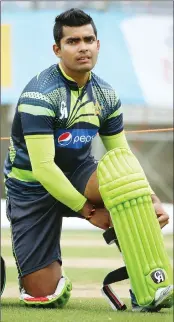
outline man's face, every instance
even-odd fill
[[[92,25],[88,24],[83,26],[77,27],[73,27],[63,26],[63,37],[61,40],[60,48],[56,45],[52,46],[56,55],[60,58],[62,63],[66,69],[75,72],[79,72],[83,73],[92,70],[96,63],[99,50],[99,42],[96,38]]]

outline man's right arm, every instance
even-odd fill
[[[93,207],[82,194],[80,194],[66,177],[59,167],[54,162],[55,153],[54,138],[54,127],[55,113],[54,108],[49,100],[49,98],[43,94],[28,91],[23,94],[20,99],[20,103],[18,106],[18,112],[20,113],[21,123],[26,144],[31,163],[33,173],[35,177],[52,196],[73,210],[79,213],[86,218],[90,218]]]
[[[37,179],[52,196],[73,210],[77,212],[82,209],[86,201],[86,198],[76,190],[58,166],[55,164],[54,159],[55,150],[54,143],[53,135],[30,135],[25,137],[26,143],[31,163],[34,177]]]

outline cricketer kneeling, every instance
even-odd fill
[[[99,183],[99,189],[106,208],[110,213],[115,232],[117,236],[132,288],[139,306],[150,307],[153,303],[160,304],[165,307],[165,302],[168,301],[173,304],[172,268],[164,245],[162,233],[154,209],[151,198],[149,185],[142,169],[137,159],[130,150],[123,148],[116,148],[106,153],[99,163],[97,171]]]

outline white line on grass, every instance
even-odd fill
[[[72,298],[101,298],[103,297],[101,293],[101,286],[103,285],[95,284],[77,284],[73,283]],[[17,284],[11,283],[10,282],[10,286],[6,285],[3,295],[3,298],[18,298],[19,296],[19,290]],[[117,284],[116,287],[113,287],[117,294],[118,293],[120,297],[127,298],[129,297],[129,285],[125,285]]]
[[[118,267],[119,267],[124,264],[122,260],[123,259],[117,259],[95,258],[86,258],[82,259],[78,257],[76,258],[67,258],[63,259],[63,267],[74,268],[90,268],[94,269],[97,268],[108,268],[115,269]],[[4,256],[4,259],[7,267],[16,267],[14,259],[12,257]]]

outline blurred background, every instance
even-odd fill
[[[1,1],[1,106],[0,110],[1,128],[1,137],[9,137],[15,107],[20,94],[24,87],[31,78],[40,71],[57,62],[52,50],[53,38],[52,31],[55,17],[63,11],[75,7],[86,10],[93,18],[98,30],[98,37],[101,42],[101,49],[98,62],[94,70],[97,74],[111,84],[121,98],[124,116],[125,131],[169,128],[173,128],[173,13],[173,1],[91,1]],[[153,189],[163,202],[173,204],[173,131],[158,132],[127,133],[127,138],[132,149],[142,165]],[[3,198],[5,197],[3,181],[3,164],[10,140],[1,140],[1,179],[0,188]],[[93,153],[99,159],[105,151],[98,137],[93,144]]]

